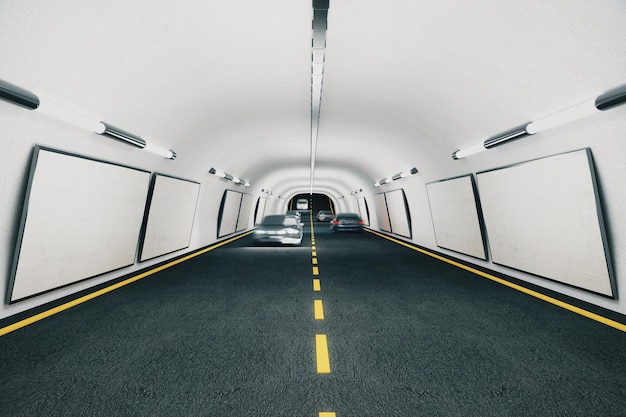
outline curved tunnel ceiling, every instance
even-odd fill
[[[0,54],[3,65],[0,77],[98,120],[105,120],[177,152],[178,160],[203,174],[213,165],[250,181],[258,192],[263,187],[281,195],[308,191],[311,114],[311,1],[273,0],[262,2],[247,0],[224,2],[187,0],[174,3],[166,0],[132,1],[113,0],[96,5],[75,0],[49,4],[34,0],[0,2]],[[510,128],[569,107],[623,83],[626,51],[622,27],[626,17],[626,4],[619,0],[594,2],[574,0],[565,4],[535,0],[516,3],[486,0],[476,3],[457,1],[382,2],[371,0],[330,0],[314,190],[338,197],[414,165],[431,179],[443,174],[442,167],[454,164],[450,153]]]

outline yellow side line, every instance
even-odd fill
[[[313,290],[316,291],[321,291],[321,284],[319,279],[313,279]]]
[[[314,316],[315,320],[324,320],[324,313],[323,304],[322,300],[314,300]]]
[[[95,298],[120,288],[156,273],[200,255],[236,240],[252,233],[252,231],[240,235],[229,239],[194,253],[155,268],[117,283],[58,306],[15,323],[0,329],[0,336],[2,336],[44,319]]]
[[[369,232],[383,238],[406,247],[452,265],[470,272],[534,297],[585,317],[614,328],[621,331],[626,332],[626,325],[564,302],[554,298],[494,276],[428,251],[411,245],[401,241],[382,234],[369,229],[364,229]]]
[[[316,351],[317,369],[317,373],[324,374],[330,374],[330,362],[329,358],[328,349],[327,338],[325,334],[316,334]]]
[[[336,413],[334,412],[319,412],[319,413],[318,417],[336,417]]]

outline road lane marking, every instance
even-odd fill
[[[316,351],[317,369],[317,373],[322,374],[330,374],[330,362],[329,358],[328,349],[327,336],[324,334],[316,334]]]
[[[317,417],[336,417],[336,413],[334,412],[319,412],[319,416]]]
[[[408,248],[439,260],[488,279],[508,287],[575,313],[590,319],[614,328],[626,333],[626,325],[580,308],[543,294],[497,277],[460,263],[420,248],[411,245],[396,239],[384,235],[369,229],[364,229],[373,234]]]
[[[254,231],[250,231],[234,237],[215,244],[157,267],[101,289],[63,304],[17,322],[5,327],[0,328],[0,336],[5,335],[68,309],[137,281],[178,264],[203,254],[241,238],[251,234]]]
[[[316,250],[316,246],[314,244],[312,247],[312,250]]]
[[[317,258],[312,258],[312,263],[313,265],[317,265],[318,263],[318,262]]]
[[[314,316],[315,320],[324,320],[324,313],[323,304],[322,300],[316,300],[318,299],[314,300]]]
[[[319,279],[313,279],[313,290],[316,291],[321,291],[321,284]]]
[[[319,268],[317,266],[313,266],[315,267],[312,267],[312,272],[314,276],[318,276],[319,274]]]
[[[314,257],[318,256],[317,255],[316,251],[312,251],[312,256]]]

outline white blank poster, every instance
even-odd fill
[[[604,227],[598,200],[590,150],[585,149],[477,174],[478,186],[493,262],[608,296],[613,296],[610,260],[605,244]]]
[[[481,231],[474,189],[471,175],[430,183],[426,185],[437,246],[482,259],[486,259],[485,248]]]
[[[15,301],[134,264],[150,180],[150,173],[113,164],[70,155],[47,149],[36,147],[20,232],[13,265],[11,301]]]
[[[358,197],[357,200],[360,213],[360,215],[365,224],[369,226],[369,217],[365,199],[364,197]]]
[[[259,197],[257,204],[257,208],[255,220],[255,225],[257,225],[261,223],[263,219],[264,216],[267,199],[263,197]]]
[[[142,250],[140,259],[142,261],[189,247],[200,186],[199,183],[179,179],[161,175],[156,175],[149,210]]]
[[[391,231],[392,233],[410,238],[411,236],[411,232],[408,215],[405,202],[404,191],[400,189],[385,193],[391,226]]]
[[[374,201],[375,205],[378,224],[379,228],[384,231],[391,232],[391,224],[390,224],[388,211],[384,193],[379,194],[374,194]]]
[[[238,232],[247,229],[249,226],[251,208],[252,204],[253,196],[249,194],[243,194],[239,216],[237,223],[236,231]]]
[[[225,200],[221,214],[221,220],[218,237],[222,237],[230,234],[235,233],[242,197],[242,193],[226,190],[225,193]]]

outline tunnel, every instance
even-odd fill
[[[617,0],[555,2],[314,0],[152,1],[0,1],[0,296],[0,415],[317,416],[622,416],[626,411],[626,219],[625,215],[626,145],[626,3]],[[258,244],[265,217],[296,216],[301,239],[295,244]],[[333,231],[344,213],[359,219],[357,230]]]

